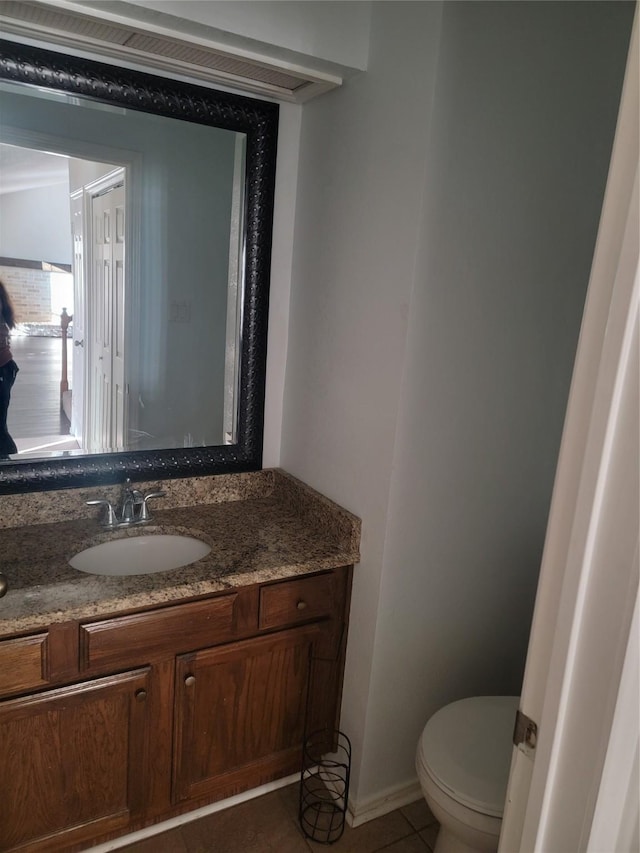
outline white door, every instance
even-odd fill
[[[92,239],[92,275],[87,287],[90,379],[88,386],[88,421],[87,450],[104,451],[122,449],[126,412],[124,384],[124,250],[125,189],[123,182],[91,197]]]
[[[112,314],[112,358],[111,373],[112,377],[111,430],[111,449],[116,450],[125,450],[126,395],[124,365],[125,267],[125,189],[123,185],[117,192],[113,207],[113,274],[112,283],[113,291]]]
[[[514,750],[500,843],[500,853],[632,853],[639,846],[638,759],[640,705],[637,690],[637,609],[640,494],[640,302],[639,79],[638,21],[636,15],[611,165],[585,309],[556,476],[521,700],[521,710],[539,726],[534,750],[524,744]]]
[[[84,422],[84,384],[85,380],[84,369],[84,258],[83,242],[84,238],[83,229],[83,192],[80,190],[71,194],[70,202],[71,228],[73,247],[73,270],[74,292],[73,327],[72,369],[73,380],[72,397],[71,434],[75,436],[81,447],[85,447]]]

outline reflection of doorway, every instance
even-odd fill
[[[47,332],[58,339],[45,353],[42,346],[36,352],[42,363],[36,379],[45,376],[60,387],[60,411],[63,399],[60,366],[60,346],[68,353],[70,388],[64,394],[65,428],[52,428],[52,420],[37,402],[40,392],[26,385],[28,370],[21,371],[22,387],[15,387],[13,417],[19,453],[109,450],[123,448],[126,410],[123,353],[125,209],[124,196],[125,168],[117,163],[129,162],[113,149],[114,158],[107,160],[113,150],[1,126],[2,171],[0,189],[10,195],[14,208],[2,209],[4,222],[11,222],[19,239],[4,255],[11,260],[17,274],[3,268],[3,277],[13,295],[19,291],[25,268],[57,269],[44,261],[54,260],[73,272],[73,291],[57,300],[73,316],[68,349],[60,339],[60,306],[47,321]],[[106,359],[108,367],[94,396],[91,381],[100,358]],[[121,199],[112,198],[106,210],[97,210],[118,183]],[[93,246],[93,235],[102,229],[101,246]],[[98,353],[91,341],[99,339],[103,352]],[[14,209],[24,218],[24,227],[18,228],[19,218]],[[17,317],[24,315],[31,330],[30,317],[20,310]],[[127,167],[127,204],[129,200],[129,171]],[[8,243],[9,229],[4,228],[4,243]],[[21,328],[16,334],[34,334]],[[112,219],[109,206],[116,208]],[[43,318],[38,318],[38,327],[43,326]]]
[[[85,339],[88,343],[86,365],[89,381],[86,385],[85,424],[83,432],[83,443],[88,451],[115,450],[124,448],[126,405],[124,370],[124,304],[125,196],[124,169],[119,169],[99,181],[85,187],[88,214],[85,222],[84,243],[88,248],[87,279],[85,283]]]
[[[60,337],[14,334],[11,340],[11,346],[14,357],[20,369],[12,394],[8,420],[9,431],[17,444],[19,456],[32,456],[44,453],[76,451],[79,446],[74,436],[69,434],[69,423],[60,407],[61,341]]]

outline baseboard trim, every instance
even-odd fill
[[[416,777],[415,781],[388,789],[380,795],[360,803],[354,803],[350,798],[347,813],[347,823],[354,828],[369,821],[417,801],[424,797],[419,782]]]
[[[160,823],[154,824],[135,832],[86,849],[92,853],[109,853],[122,847],[145,839],[222,810],[282,788],[299,780],[300,774],[296,773],[223,800],[217,801],[195,810],[174,817]]]
[[[132,833],[89,848],[92,853],[110,853],[130,844],[149,838],[203,817],[282,788],[299,781],[299,772],[223,800],[212,803],[193,811],[182,814]],[[388,789],[382,794],[356,805],[350,798],[346,815],[347,824],[354,828],[421,799],[423,795],[418,779],[415,781]]]

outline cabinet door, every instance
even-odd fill
[[[0,824],[0,850],[59,851],[71,844],[126,827],[131,817],[142,811],[147,760],[146,707],[149,669],[138,670],[0,703],[0,801],[2,805]]]
[[[173,790],[174,802],[190,799],[214,799],[229,796],[299,769],[312,659],[315,645],[323,633],[319,625],[309,625],[275,634],[181,656],[177,658]]]

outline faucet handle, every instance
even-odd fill
[[[142,502],[142,506],[140,516],[140,521],[149,521],[151,518],[148,508],[147,503],[148,500],[160,497],[164,497],[167,493],[163,490],[157,490],[144,494]]]
[[[128,485],[125,490],[123,495],[121,513],[121,524],[132,524],[137,522],[141,518],[136,514],[140,512],[143,505],[143,496],[140,491]]]
[[[95,499],[86,501],[86,505],[93,506],[105,506],[105,517],[102,523],[104,527],[115,527],[117,524],[117,518],[113,507],[109,501],[105,499]]]

